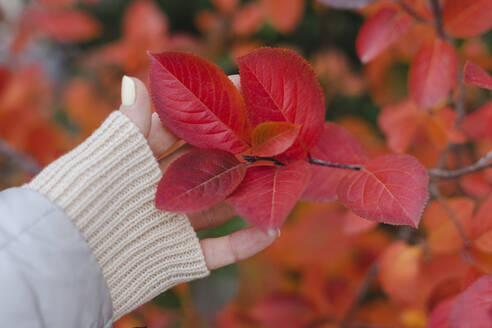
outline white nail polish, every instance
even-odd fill
[[[136,92],[135,83],[133,79],[125,75],[122,80],[121,95],[121,100],[123,105],[126,106],[131,106],[135,103],[136,97]]]

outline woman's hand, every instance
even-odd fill
[[[135,123],[147,140],[152,151],[157,159],[167,152],[178,141],[177,137],[164,127],[156,113],[152,113],[151,101],[147,90],[144,84],[136,78],[124,77],[122,85],[122,103],[120,110]],[[268,235],[256,227],[248,227],[229,235],[217,238],[202,239],[200,243],[208,269],[214,269],[240,261],[254,255],[269,246],[277,237]],[[187,215],[195,231],[212,228],[222,224],[236,216],[234,210],[224,201],[207,210]],[[186,145],[159,160],[160,169],[164,172],[172,161],[191,149],[190,145]],[[231,81],[239,88],[239,76],[230,76]]]

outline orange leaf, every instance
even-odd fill
[[[262,0],[265,10],[275,28],[279,31],[283,33],[289,33],[293,31],[297,26],[302,16],[304,9],[305,4],[305,0],[291,0],[287,1],[283,0]]]
[[[427,240],[430,251],[436,254],[449,254],[457,251],[463,247],[463,243],[459,233],[452,219],[442,205],[438,202],[434,200],[427,208],[423,217],[423,224],[427,233]],[[458,221],[466,236],[470,236],[473,210],[475,205],[472,199],[461,197],[458,197],[447,200],[448,205],[453,211],[457,217]]]
[[[455,37],[463,38],[476,36],[485,32],[492,27],[492,0],[447,0],[443,8],[443,19],[445,30]]]
[[[257,156],[274,156],[282,153],[292,146],[298,136],[301,126],[298,124],[294,124],[286,122],[267,122],[259,124],[254,130],[252,137],[252,145],[251,154]]]
[[[395,242],[385,250],[380,259],[379,277],[383,290],[395,301],[403,304],[410,303],[415,295],[414,291],[421,269],[423,258],[423,249],[419,246],[410,246],[402,242]]]

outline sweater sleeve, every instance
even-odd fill
[[[96,258],[109,288],[112,301],[115,320],[175,285],[207,276],[209,272],[206,266],[198,238],[185,215],[160,211],[155,208],[155,192],[162,173],[145,139],[138,129],[124,114],[116,110],[85,142],[48,166],[26,186],[44,195],[66,212],[88,244]]]

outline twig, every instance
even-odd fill
[[[349,322],[356,312],[360,305],[364,300],[368,292],[371,285],[377,276],[378,270],[379,265],[378,260],[374,260],[367,272],[363,280],[359,286],[354,302],[351,305],[349,309],[340,323],[340,328],[346,328],[353,327],[353,323]]]
[[[454,107],[457,115],[455,124],[455,128],[460,128],[461,124],[465,117],[466,113],[465,108],[466,88],[465,86],[463,74],[463,70],[460,70],[457,78],[458,80],[458,87],[459,93],[458,98],[457,100],[453,102]]]
[[[434,182],[431,182],[429,189],[431,194],[441,205],[447,213],[453,222],[455,226],[464,245],[462,254],[465,260],[471,264],[474,264],[474,261],[472,257],[470,252],[471,244],[465,234],[462,226],[456,214],[443,197]]]
[[[431,0],[431,4],[433,13],[435,20],[435,27],[438,34],[442,39],[446,40],[451,43],[452,43],[452,39],[447,34],[444,30],[442,16],[441,8],[440,7],[439,0]]]
[[[29,156],[21,153],[13,149],[6,143],[0,139],[0,154],[2,154],[14,162],[18,164],[25,170],[31,174],[35,175],[41,171],[41,166],[33,159]]]
[[[311,164],[323,166],[328,167],[341,169],[354,170],[358,171],[364,168],[360,165],[343,164],[327,162],[319,159],[313,158],[309,155],[307,162]],[[277,165],[285,166],[286,164],[272,157],[253,156],[243,155],[242,154],[242,158],[250,163],[254,163],[258,161],[268,161],[272,162]]]
[[[489,162],[490,159],[492,159],[492,151],[489,151],[486,155],[473,164],[467,167],[455,170],[446,170],[438,168],[428,170],[429,175],[433,178],[440,179],[452,179],[471,173],[492,167],[492,162]]]
[[[272,157],[251,156],[244,155],[243,154],[243,159],[250,163],[253,163],[259,161],[270,161],[277,165],[284,166],[285,166],[285,164]]]
[[[406,4],[403,0],[399,0],[398,2],[397,0],[398,5],[406,12],[416,20],[421,23],[430,25],[431,23],[429,20],[422,16],[412,8]]]
[[[310,164],[324,166],[329,167],[343,169],[360,171],[363,167],[360,165],[352,165],[336,163],[332,163],[313,158],[309,158],[308,161]]]

